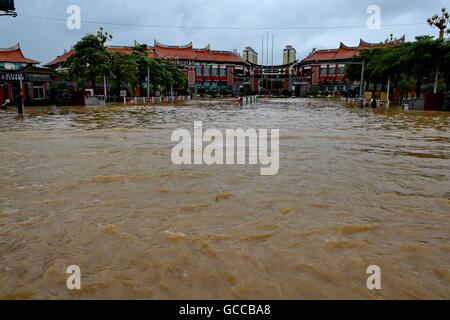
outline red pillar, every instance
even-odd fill
[[[8,82],[8,90],[7,88],[8,92],[8,95],[10,100],[12,101],[14,99],[13,94],[12,87],[12,83],[10,82]]]
[[[2,86],[0,86],[0,104],[3,104],[5,102],[4,91],[4,87]]]

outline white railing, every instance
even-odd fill
[[[247,105],[251,105],[256,103],[257,101],[257,97],[255,96],[248,96],[246,97],[240,97],[238,100],[238,104],[242,106]]]
[[[153,104],[165,102],[187,101],[191,100],[191,96],[171,96],[167,97],[124,97],[123,99],[123,103],[126,104]]]

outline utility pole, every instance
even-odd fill
[[[365,62],[363,61],[361,62],[348,62],[345,64],[361,65],[361,78],[360,83],[359,102],[359,107],[364,107],[365,102],[365,98],[363,97],[364,93],[365,81],[364,82],[365,70]]]
[[[264,55],[265,50],[264,47],[264,34],[262,34],[262,54],[261,67],[261,92],[263,91],[264,87],[264,62],[265,64]]]
[[[390,103],[390,86],[391,80],[389,75],[388,79],[387,90],[387,106],[389,109]]]
[[[147,98],[151,97],[150,96],[150,67],[151,66],[147,65]]]
[[[271,63],[273,67],[274,64],[274,34],[272,34],[272,61]]]
[[[360,88],[360,107],[361,105],[361,101],[363,101],[363,105],[364,107],[365,98],[363,97],[365,84],[364,82],[365,68],[365,63],[363,60],[362,65],[361,77]]]
[[[105,103],[107,99],[107,84],[106,75],[104,75],[104,91]]]
[[[274,64],[274,34],[272,34],[272,48],[271,63],[272,68]],[[271,74],[270,77],[271,78],[270,81],[270,95],[272,95],[273,83],[272,81],[274,77],[273,78],[273,74]]]

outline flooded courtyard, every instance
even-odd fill
[[[195,102],[182,106],[75,108],[28,108],[25,118],[18,118],[12,110],[0,114],[0,299],[395,299],[450,299],[450,293],[450,114],[437,112],[406,112],[396,109],[357,109],[334,101],[301,99],[267,100],[240,109],[233,101]],[[178,128],[192,130],[194,121],[203,121],[204,128],[280,129],[280,170],[276,176],[261,176],[259,165],[205,165],[175,166],[171,160],[171,133]],[[66,268],[71,265],[81,266],[82,290],[68,291]],[[382,290],[368,291],[366,268],[371,265],[381,266]]]

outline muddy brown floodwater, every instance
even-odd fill
[[[289,100],[263,100],[255,105],[240,109],[228,102],[196,102],[183,106],[82,108],[28,108],[26,118],[16,118],[12,110],[0,114],[0,299],[325,299],[450,299],[450,148],[450,113],[426,112],[405,112],[394,109],[362,110],[331,101],[293,99]],[[202,120],[204,128],[280,128],[280,170],[277,176],[260,176],[259,166],[174,166],[171,161],[171,132],[179,127],[192,131],[194,120]],[[66,267],[79,265],[82,273],[82,290],[71,292],[66,287]],[[382,290],[368,291],[366,268],[371,265],[381,266]]]

